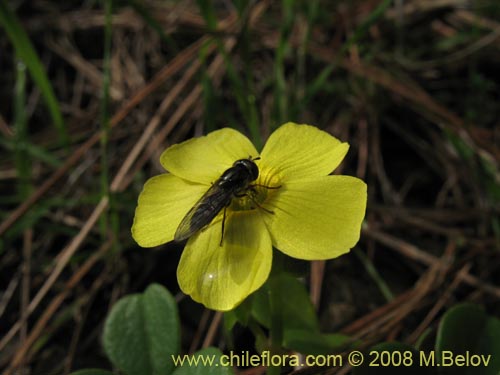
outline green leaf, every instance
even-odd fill
[[[278,302],[277,306],[280,306],[283,320],[283,326],[285,331],[291,329],[302,329],[319,332],[319,325],[316,314],[305,285],[296,278],[288,274],[282,274],[275,278],[272,278],[270,284],[272,296]]]
[[[183,364],[179,364],[175,371],[174,370],[173,375],[229,375],[234,373],[231,367],[227,366],[229,359],[226,355],[224,359],[221,363],[221,356],[223,355],[219,349],[211,347],[199,351],[192,355],[188,358],[184,356],[178,356],[179,359],[184,359]]]
[[[285,274],[280,274],[270,279],[259,292],[255,294],[252,313],[258,322],[269,328],[270,326],[270,311],[269,298],[273,298],[274,305],[279,308],[283,324],[284,331],[300,329],[319,332],[319,325],[314,308],[312,304],[304,284],[291,275]]]
[[[84,369],[72,373],[69,375],[113,375],[113,373],[105,370],[97,369]]]
[[[442,373],[455,375],[466,374],[497,375],[500,371],[500,329],[500,319],[488,316],[481,307],[471,304],[461,304],[452,308],[444,315],[439,327],[436,342],[436,349],[442,368]],[[447,364],[456,364],[451,367]],[[474,365],[477,361],[478,365]]]
[[[228,332],[232,330],[238,321],[238,320],[237,316],[233,309],[224,313],[223,318],[224,329]]]
[[[234,309],[224,313],[224,325],[226,330],[229,331],[234,327],[236,323],[240,323],[243,326],[247,326],[251,317],[253,296],[249,296],[249,298],[245,299],[242,304],[241,304]]]
[[[119,369],[128,375],[165,375],[171,373],[174,367],[172,356],[179,352],[179,321],[177,307],[174,299],[165,288],[157,284],[151,284],[143,294],[137,294],[124,297],[114,305],[105,323],[103,337],[104,348],[111,362]]]
[[[348,336],[340,334],[319,334],[316,332],[308,330],[300,330],[289,329],[284,331],[284,338],[283,343],[286,348],[305,354],[316,355],[329,354],[346,350],[352,344],[352,339]]]
[[[353,367],[352,375],[398,375],[402,374],[409,375],[430,375],[435,373],[433,367],[420,366],[420,361],[419,352],[409,345],[397,342],[384,342],[373,347],[362,355],[363,361],[361,365],[357,367]],[[359,360],[360,356],[356,356],[356,360]],[[350,357],[351,351],[347,356]]]
[[[258,322],[265,327],[269,328],[271,324],[271,313],[269,299],[269,287],[267,281],[259,290],[252,295],[252,315],[256,320]]]

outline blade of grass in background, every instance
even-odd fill
[[[385,280],[383,279],[371,260],[368,257],[365,253],[356,248],[354,252],[365,268],[367,272],[370,276],[375,282],[384,298],[389,302],[393,300],[394,296]]]
[[[248,115],[247,122],[253,141],[259,150],[262,146],[262,138],[260,132],[259,111],[256,104],[254,80],[254,71],[252,63],[253,60],[251,54],[250,48],[251,32],[249,24],[250,8],[248,2],[242,1],[241,3],[236,5],[238,14],[238,19],[240,23],[240,33],[238,36],[238,48],[241,52],[243,66],[242,85],[245,90],[245,94],[244,98],[248,106]]]
[[[295,17],[295,0],[282,0],[282,8],[283,16],[281,24],[279,41],[276,50],[274,64],[274,101],[275,105],[274,112],[274,119],[276,127],[286,121],[290,120],[288,111],[289,107],[286,78],[285,75],[284,62],[286,53],[290,50],[290,45],[289,38]]]
[[[311,84],[306,87],[303,99],[299,104],[296,111],[302,112],[320,90],[324,89],[325,85],[329,83],[329,78],[334,69],[334,65],[330,64],[323,68],[316,78],[312,82]]]
[[[0,3],[0,22],[6,31],[9,38],[15,48],[17,56],[25,63],[27,68],[40,91],[45,101],[55,126],[58,132],[60,141],[63,145],[68,145],[68,136],[58,101],[55,96],[52,86],[46,74],[45,69],[40,60],[27,34],[13,11],[9,7],[6,2],[2,0]]]
[[[220,53],[224,60],[227,73],[230,82],[232,86],[232,91],[235,95],[239,107],[246,125],[249,129],[251,139],[259,150],[262,145],[262,140],[260,134],[260,127],[258,121],[258,114],[253,93],[251,93],[237,73],[235,68],[221,40],[217,34],[217,20],[212,1],[208,0],[197,0],[197,4],[209,30],[214,33],[214,40]]]
[[[363,21],[355,30],[353,34],[349,38],[343,45],[338,56],[342,56],[353,44],[361,45],[359,42],[362,37],[366,35],[372,25],[374,25],[384,15],[386,11],[392,4],[394,0],[385,0],[377,6]]]
[[[312,29],[317,21],[318,12],[320,8],[318,0],[314,0],[301,4],[301,13],[304,13],[306,22],[304,31],[297,50],[297,67],[295,80],[296,84],[295,89],[291,90],[293,104],[290,107],[288,115],[290,120],[301,122],[302,114],[306,107],[306,101],[309,90],[309,85],[307,81],[306,62],[308,51],[308,47]],[[316,79],[313,84],[317,83]]]
[[[22,60],[16,59],[16,77],[14,101],[14,119],[15,155],[16,171],[18,175],[18,197],[20,201],[26,199],[29,195],[32,189],[31,182],[31,160],[26,150],[27,139],[28,135],[26,112],[25,108],[26,104],[26,66]]]
[[[61,166],[62,162],[51,154],[51,153],[46,151],[45,149],[30,142],[29,139],[25,138],[23,144],[24,150],[29,158],[38,160],[52,167],[57,168]],[[4,148],[9,151],[15,152],[16,148],[18,147],[16,144],[16,140],[0,138],[0,146]]]
[[[163,29],[160,23],[155,20],[151,15],[149,11],[142,5],[142,3],[135,0],[126,0],[126,3],[130,6],[143,18],[144,22],[157,32],[160,37],[168,46],[173,53],[179,52],[179,49],[173,38],[168,35]]]
[[[102,95],[101,106],[101,117],[100,121],[101,127],[100,151],[101,155],[100,160],[100,181],[101,197],[109,197],[109,171],[108,148],[108,143],[110,127],[110,117],[109,113],[110,97],[110,78],[111,42],[111,26],[112,0],[104,0],[105,16],[104,39],[103,75]],[[109,215],[110,211],[106,211],[99,219],[101,234],[104,240],[107,235]]]
[[[294,101],[298,104],[303,100],[305,93],[305,89],[307,85],[306,78],[306,67],[307,47],[310,39],[312,27],[315,25],[317,17],[318,11],[320,9],[318,0],[314,0],[306,2],[304,11],[306,19],[305,29],[297,52],[297,90],[295,90]],[[293,107],[297,109],[297,106]]]
[[[207,59],[208,57],[206,45],[200,50],[199,57],[200,62],[201,60],[201,76],[200,80],[202,87],[202,95],[204,108],[203,115],[203,120],[207,133],[213,131],[217,129],[216,114],[223,108],[219,108],[219,103],[216,96],[213,83],[209,74],[208,75]]]
[[[217,27],[217,20],[214,9],[213,10],[213,5],[211,0],[197,0],[197,4],[209,30],[211,31],[215,31]]]
[[[261,126],[259,120],[259,113],[257,109],[255,93],[256,91],[254,84],[254,70],[252,64],[253,61],[251,53],[251,32],[249,24],[249,14],[250,10],[249,3],[242,2],[236,5],[241,26],[240,34],[238,37],[238,48],[241,52],[243,67],[243,77],[242,81],[246,91],[246,98],[249,108],[249,119],[247,120],[255,143],[259,150],[262,146],[262,141],[260,131]]]

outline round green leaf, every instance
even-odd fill
[[[488,316],[482,308],[476,305],[466,303],[451,308],[443,317],[439,327],[436,342],[436,349],[442,369],[442,374],[465,375],[498,375],[500,371],[500,320],[493,317]]]
[[[176,303],[170,293],[162,286],[154,284],[149,286],[143,294],[130,295],[119,300],[113,307],[105,323],[103,337],[104,348],[111,362],[119,369],[128,375],[166,375],[172,372],[174,365],[171,357],[179,352],[179,321]]]
[[[150,349],[150,353],[153,370],[157,370],[159,374],[166,374],[171,372],[173,368],[172,360],[170,355],[178,353],[180,342],[180,326],[176,303],[174,299],[168,291],[160,285],[154,284],[148,287],[143,295],[143,306],[146,334],[149,339]],[[164,372],[165,368],[169,372]]]

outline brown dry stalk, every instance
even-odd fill
[[[323,260],[319,261],[315,261],[311,262],[310,289],[310,297],[313,305],[318,311],[320,301],[323,282],[325,266],[326,262]]]
[[[390,302],[380,307],[368,314],[358,319],[342,329],[341,332],[348,335],[351,335],[361,330],[362,328],[383,317],[398,306],[402,304],[407,303],[411,298],[414,293],[414,289],[410,289],[397,297]]]
[[[359,339],[363,338],[363,346],[368,346],[383,339],[389,333],[400,324],[402,320],[408,316],[418,305],[428,293],[437,287],[436,280],[440,272],[441,265],[437,264],[436,266],[430,267],[424,275],[419,279],[414,288],[407,291],[396,298],[392,301],[372,312],[362,317],[343,329],[342,332],[351,335],[353,339]]]
[[[197,329],[193,337],[188,353],[191,354],[197,351],[203,335],[207,326],[211,312],[210,310],[206,309],[204,309],[204,310],[198,324]]]
[[[206,348],[210,346],[213,343],[215,335],[220,324],[222,320],[222,312],[218,311],[214,314],[214,315],[211,323],[208,330],[202,345],[202,348]]]
[[[456,275],[452,282],[442,294],[442,296],[436,301],[434,305],[429,311],[426,316],[421,322],[411,335],[408,336],[405,341],[409,343],[415,343],[418,339],[424,332],[438,313],[445,305],[451,297],[453,291],[461,284],[462,280],[462,274],[467,273],[471,265],[467,264],[459,270]]]
[[[396,251],[405,256],[428,266],[435,266],[441,262],[440,259],[409,243],[386,233],[372,229],[364,228],[362,233],[366,236],[386,245],[389,248]],[[464,282],[496,297],[500,299],[500,288],[482,281],[478,278],[466,272],[460,275]]]
[[[28,351],[36,340],[39,337],[54,314],[69,294],[71,290],[75,287],[94,265],[111,247],[112,241],[108,240],[99,250],[86,260],[86,261],[72,276],[66,283],[64,290],[55,297],[47,307],[34,326],[26,340],[17,352],[12,360],[10,368],[5,371],[4,375],[11,375],[14,370],[23,360]],[[17,322],[14,327],[20,325],[21,322]]]

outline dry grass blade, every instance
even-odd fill
[[[16,353],[12,360],[11,367],[3,374],[8,375],[20,364],[35,341],[40,335],[59,307],[74,288],[91,269],[98,260],[102,258],[107,251],[111,248],[111,241],[108,241],[93,255],[82,265],[78,271],[66,282],[65,289],[54,298],[44,312],[40,317],[35,325],[32,329],[28,337],[21,347]]]

